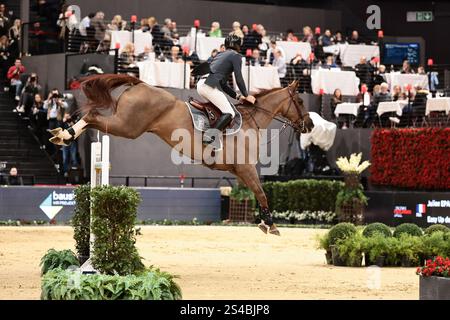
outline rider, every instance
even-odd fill
[[[240,53],[240,48],[242,44],[242,38],[234,34],[226,36],[225,43],[226,50],[217,54],[211,61],[209,65],[209,73],[201,77],[197,84],[197,91],[200,96],[211,102],[221,110],[222,114],[214,128],[221,131],[226,128],[235,116],[235,111],[225,95],[224,92],[231,97],[242,102],[245,100],[254,105],[256,100],[254,96],[249,95],[241,73],[242,57]],[[241,94],[236,93],[233,89],[228,86],[227,82],[230,76],[233,72]],[[208,144],[212,143],[215,139],[207,131],[203,137],[203,143]]]

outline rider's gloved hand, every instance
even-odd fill
[[[242,96],[240,97],[240,101],[242,102],[246,101],[252,104],[254,104],[256,102],[256,98],[254,96],[250,95],[246,96],[248,97],[244,97]]]

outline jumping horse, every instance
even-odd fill
[[[158,136],[173,148],[177,145],[179,141],[172,141],[171,135],[174,130],[182,128],[187,130],[193,136],[195,131],[190,114],[185,103],[165,90],[147,85],[135,77],[125,75],[110,74],[92,76],[83,81],[81,88],[87,98],[87,104],[80,109],[84,115],[74,126],[66,130],[58,128],[50,132],[54,135],[49,141],[58,145],[68,145],[82,133],[86,128],[93,128],[112,135],[134,140],[146,132],[150,132]],[[286,87],[262,91],[256,95],[256,103],[252,105],[236,105],[242,116],[242,126],[240,131],[236,133],[238,135],[248,129],[258,130],[267,128],[273,119],[280,121],[286,126],[290,126],[299,133],[307,133],[311,131],[314,125],[304,107],[302,99],[296,93],[299,81],[295,81]],[[261,222],[258,226],[263,232],[277,235],[281,235],[271,217],[267,199],[260,182],[255,163],[233,164],[219,163],[207,164],[202,161],[203,165],[215,170],[227,171],[233,174],[253,192],[259,204],[261,212]],[[189,150],[183,150],[182,153],[192,159],[198,160],[203,158],[193,148]],[[244,139],[244,144],[234,146],[234,155],[242,147],[247,154],[249,148]],[[112,93],[115,89],[126,86],[116,101]],[[109,110],[110,115],[104,115],[103,110]],[[227,149],[224,142],[224,146],[221,152],[226,153]]]

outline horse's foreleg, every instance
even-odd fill
[[[59,145],[68,145],[82,134],[88,124],[86,120],[85,120],[87,116],[85,116],[76,123],[71,127],[67,129],[57,128],[49,132],[54,136],[48,140],[53,143]]]
[[[268,205],[268,201],[261,184],[259,178],[257,171],[255,166],[250,164],[244,164],[240,165],[236,165],[233,171],[236,175],[254,194],[261,208],[261,218],[262,222],[258,225],[263,232],[267,233],[267,228],[271,234],[280,235],[279,231],[273,222],[271,214]]]

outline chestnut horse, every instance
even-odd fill
[[[82,89],[89,102],[81,109],[85,115],[72,127],[65,131],[60,128],[53,129],[50,141],[59,145],[66,145],[75,139],[87,128],[93,128],[112,135],[131,139],[135,139],[147,132],[154,133],[173,148],[177,147],[178,141],[173,141],[171,137],[174,130],[182,128],[187,130],[193,137],[195,131],[190,114],[185,103],[163,89],[150,86],[131,76],[111,74],[91,76],[82,83]],[[313,124],[300,99],[296,93],[298,82],[295,81],[285,88],[280,88],[264,91],[256,95],[256,105],[239,105],[238,110],[242,113],[243,123],[241,129],[236,135],[240,134],[248,129],[253,129],[257,132],[268,127],[271,121],[275,118],[292,127],[299,132],[309,132],[313,128]],[[267,199],[260,182],[255,163],[205,164],[201,155],[192,146],[192,150],[178,150],[192,159],[202,160],[202,164],[212,169],[227,171],[233,174],[254,193],[256,198],[260,205],[262,222],[258,226],[264,232],[279,235],[270,213]],[[120,95],[116,102],[110,94],[112,90],[125,85],[131,86]],[[248,153],[248,146],[244,141],[243,145],[236,144],[233,148],[245,149],[244,152]],[[112,115],[107,116],[100,113],[101,109],[111,109]],[[226,141],[223,141],[223,148],[220,152],[227,153]],[[207,146],[202,146],[200,151],[204,150]]]

